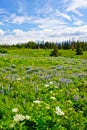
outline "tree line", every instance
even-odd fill
[[[55,46],[59,49],[64,49],[64,50],[68,49],[72,49],[73,50],[79,48],[77,47],[82,48],[83,51],[87,51],[87,42],[81,41],[67,41],[60,43],[50,42],[46,41],[48,42],[41,41],[43,42],[38,42],[30,41],[26,43],[17,44],[13,45],[15,44],[11,45],[5,44],[2,45],[1,43],[0,48],[2,47],[5,48],[23,48],[38,49],[53,49]]]

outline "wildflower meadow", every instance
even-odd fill
[[[0,130],[87,130],[87,59],[83,59],[74,57],[65,57],[61,56],[57,57],[44,56],[39,56],[38,52],[34,57],[31,53],[29,57],[29,55],[25,55],[25,53],[18,53],[15,51],[4,54],[0,54]],[[42,54],[43,50],[41,50]]]

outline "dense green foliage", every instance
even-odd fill
[[[0,53],[7,53],[7,50],[5,48],[1,48],[0,51]]]
[[[52,50],[35,49],[24,49],[26,48],[17,49],[7,48],[7,52],[6,54],[0,53],[0,129],[3,130],[86,130],[87,128],[87,52],[85,51],[83,55],[75,55],[75,51],[69,50],[60,50],[61,52],[61,56],[57,57],[50,57],[50,54]]]

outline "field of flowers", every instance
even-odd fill
[[[87,60],[83,59],[72,58],[62,57],[30,57],[23,55],[0,54],[0,130],[87,130]]]

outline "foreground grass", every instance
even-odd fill
[[[71,52],[69,55],[69,51],[63,51],[64,56],[56,57],[49,57],[51,50],[30,50],[22,49],[18,50],[8,50],[8,54],[1,54],[0,57],[0,129],[3,130],[58,130],[86,130],[87,126],[87,60],[85,59],[81,59],[79,58],[85,58],[81,56],[78,58],[74,53],[76,52]],[[73,54],[74,58],[71,58]]]

